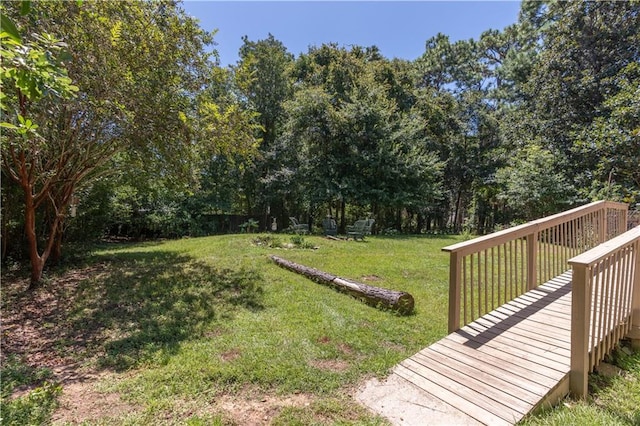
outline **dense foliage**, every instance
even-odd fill
[[[335,216],[341,228],[355,219],[372,215],[379,231],[420,232],[449,229],[488,232],[500,225],[530,219],[594,199],[609,198],[634,204],[640,201],[640,6],[638,2],[593,2],[523,1],[519,22],[502,30],[488,30],[477,40],[451,41],[442,33],[426,41],[424,54],[415,61],[387,60],[376,47],[320,45],[295,58],[274,36],[254,41],[244,37],[237,64],[224,70],[207,50],[215,35],[205,33],[175,2],[169,1],[137,2],[32,2],[30,13],[21,14],[21,1],[2,5],[3,19],[8,16],[24,36],[19,42],[2,35],[3,59],[31,50],[51,53],[48,76],[59,74],[62,90],[44,80],[25,87],[19,79],[20,62],[3,61],[2,258],[21,256],[28,244],[23,230],[29,221],[36,242],[49,244],[57,256],[62,239],[83,240],[109,235],[133,237],[199,235],[238,230],[240,224],[254,218],[264,230],[275,222],[279,229],[286,228],[292,215],[314,227],[328,214]],[[35,89],[42,85],[27,102],[28,87]]]

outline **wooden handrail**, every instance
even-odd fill
[[[626,204],[608,201],[598,201],[580,207],[467,241],[444,247],[442,250],[450,253],[449,324],[449,333],[460,328],[461,316],[465,324],[499,305],[570,269],[566,262],[569,258],[602,242],[626,230],[626,212],[628,208]]]
[[[640,226],[639,226],[607,241],[588,251],[574,257],[568,261],[571,266],[582,265],[580,266],[590,267],[599,262],[609,255],[620,246],[632,243],[636,239],[640,237]]]
[[[498,245],[511,240],[525,237],[537,231],[547,229],[554,226],[602,209],[609,208],[627,211],[628,205],[623,203],[608,201],[597,201],[589,204],[550,216],[535,220],[530,222],[466,241],[444,247],[441,251],[450,252],[455,252],[463,256],[487,248]]]
[[[588,374],[617,343],[626,334],[637,342],[640,338],[640,226],[639,226],[567,261],[573,269],[572,284],[572,312],[570,390],[575,396],[584,397],[588,389]]]

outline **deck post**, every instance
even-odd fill
[[[460,308],[461,286],[461,264],[462,256],[459,256],[456,251],[450,251],[450,266],[449,289],[449,304],[448,327],[448,332],[452,333],[460,328]]]
[[[589,366],[588,345],[591,303],[591,285],[587,265],[572,263],[573,272],[572,279],[571,335],[571,358],[569,379],[570,381],[570,391],[575,397],[582,398],[586,397],[588,390],[588,376]]]
[[[640,241],[636,241],[634,248],[634,253],[635,263],[633,272],[632,307],[631,329],[627,336],[631,341],[632,347],[636,350],[640,350]]]
[[[537,285],[537,275],[538,241],[538,232],[537,230],[532,233],[526,236],[527,250],[527,286],[528,290],[534,289]]]

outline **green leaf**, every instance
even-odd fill
[[[29,0],[23,0],[21,3],[21,8],[20,12],[22,16],[26,15],[30,12],[31,8],[31,1]]]
[[[11,129],[18,129],[18,127],[10,123],[4,122],[0,122],[0,127]]]
[[[22,43],[20,34],[17,28],[11,19],[5,15],[1,13],[0,18],[1,34],[6,35],[14,41],[18,43]]]

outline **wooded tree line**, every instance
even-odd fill
[[[290,215],[317,226],[328,213],[337,218],[340,227],[366,215],[375,218],[378,232],[419,232],[468,229],[482,233],[513,222],[540,217],[586,201],[605,198],[635,203],[640,201],[640,2],[522,2],[519,21],[501,31],[488,30],[477,40],[452,41],[441,33],[425,42],[425,53],[414,61],[385,58],[376,47],[320,45],[295,58],[273,35],[258,41],[244,37],[237,64],[223,68],[210,48],[216,34],[208,34],[172,0],[147,2],[5,2],[0,7],[21,38],[2,33],[2,258],[58,258],[63,240],[88,240],[109,235],[198,236],[229,230],[223,221],[234,215],[258,220],[264,229],[275,219],[280,229],[288,227]]]

